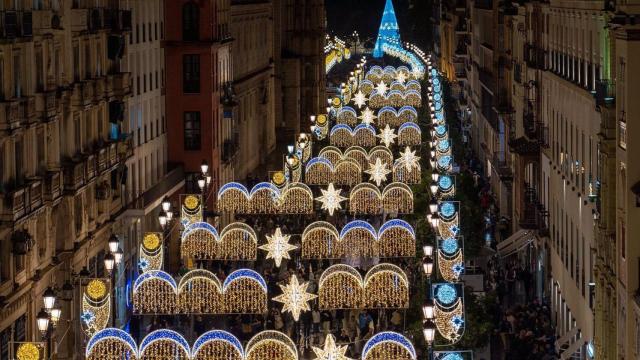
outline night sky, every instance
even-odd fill
[[[372,38],[376,37],[385,3],[385,0],[325,0],[327,15],[328,32],[342,37],[349,35],[356,29],[359,33],[361,39]],[[430,15],[430,0],[423,0],[413,1],[414,5],[410,10],[409,5],[412,0],[393,0],[394,5],[403,40],[425,44],[429,35],[426,21]]]

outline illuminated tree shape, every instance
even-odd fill
[[[373,54],[373,58],[381,58],[383,55],[383,45],[391,43],[397,44],[401,44],[399,29],[392,0],[387,0],[384,10]]]

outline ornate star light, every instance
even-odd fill
[[[334,336],[330,334],[327,334],[324,345],[323,349],[316,347],[312,347],[316,357],[315,360],[354,360],[347,357],[345,354],[349,346],[347,345],[340,346],[336,345]]]
[[[377,186],[380,186],[381,183],[387,180],[387,176],[392,170],[388,169],[386,163],[383,163],[381,159],[377,158],[375,163],[370,165],[370,169],[366,170],[365,172],[370,175],[370,180],[376,183]]]
[[[359,91],[354,95],[353,102],[360,108],[366,104],[367,99],[365,95],[362,91]]]
[[[301,313],[307,311],[311,310],[310,305],[307,303],[318,296],[307,292],[308,282],[300,284],[296,276],[292,275],[288,284],[286,285],[279,285],[283,293],[280,295],[273,298],[274,301],[283,303],[283,312],[291,312],[295,321],[298,321]]]
[[[327,190],[321,189],[322,195],[315,200],[321,202],[321,208],[328,211],[330,216],[332,216],[335,210],[341,209],[341,202],[348,199],[340,195],[342,190],[340,189],[335,189],[333,183],[329,183]]]
[[[361,116],[358,118],[362,119],[362,123],[365,124],[370,125],[374,123],[374,121],[377,117],[374,112],[374,111],[369,108],[370,107],[366,107],[362,112]]]
[[[394,143],[397,136],[395,133],[395,130],[391,129],[388,124],[387,124],[385,128],[381,130],[381,133],[376,136],[380,138],[382,143],[387,147]]]
[[[267,251],[266,259],[274,259],[276,267],[280,267],[281,263],[283,259],[290,259],[289,251],[296,249],[298,247],[289,243],[290,235],[283,235],[279,226],[271,237],[267,235],[267,239],[268,243],[259,247],[259,249]]]
[[[384,96],[386,93],[388,89],[388,88],[385,82],[383,81],[379,81],[381,82],[377,84],[376,89],[379,94]]]
[[[418,169],[419,167],[419,163],[420,157],[416,156],[416,151],[411,151],[410,147],[406,146],[405,151],[400,153],[401,156],[400,159],[401,164],[404,165],[407,170],[407,172],[411,172],[414,168]]]
[[[396,77],[396,79],[399,83],[403,84],[405,83],[407,79],[407,75],[403,72],[399,72]]]

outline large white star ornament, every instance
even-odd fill
[[[310,311],[311,309],[308,302],[316,298],[318,296],[307,292],[308,286],[308,282],[300,284],[296,276],[292,275],[288,284],[284,285],[279,285],[283,293],[280,295],[273,298],[273,301],[283,303],[283,312],[291,312],[295,321],[298,321],[301,313],[306,311]]]
[[[388,169],[386,163],[383,163],[380,158],[376,158],[376,162],[370,165],[370,169],[366,170],[365,172],[370,175],[370,180],[376,183],[377,186],[380,186],[381,183],[387,180],[387,176],[392,170]]]
[[[385,82],[384,81],[380,81],[380,83],[378,83],[376,87],[376,91],[381,95],[384,96],[386,93],[388,89],[388,88]]]
[[[403,72],[399,72],[396,77],[396,79],[399,83],[403,84],[405,83],[407,79],[407,75]]]
[[[279,226],[275,231],[275,232],[272,236],[266,235],[268,243],[259,247],[259,249],[267,251],[266,259],[273,259],[277,268],[279,268],[283,259],[290,259],[289,251],[296,249],[298,247],[289,243],[290,235],[283,235]]]
[[[316,357],[315,360],[354,360],[347,357],[345,354],[348,348],[348,345],[344,345],[340,346],[336,345],[334,336],[329,333],[326,337],[324,345],[322,349],[318,347],[312,347],[314,353]]]
[[[420,157],[416,156],[416,150],[412,151],[408,145],[405,149],[405,151],[400,153],[401,156],[399,160],[402,165],[407,169],[407,172],[411,172],[414,168],[419,169],[419,163]]]
[[[362,112],[360,119],[362,119],[362,123],[365,124],[370,125],[374,123],[374,121],[377,117],[374,112],[375,111],[371,110],[368,106]]]
[[[327,190],[321,189],[322,195],[315,200],[321,202],[321,208],[328,211],[331,217],[335,211],[341,209],[341,202],[348,199],[340,195],[342,190],[340,189],[335,189],[333,183],[329,183]]]
[[[385,128],[381,130],[381,133],[376,136],[380,138],[382,143],[387,147],[394,143],[397,136],[394,130],[390,128],[391,127],[387,124]]]
[[[358,91],[354,96],[353,101],[358,107],[358,108],[362,108],[366,103],[367,99],[365,95],[362,91]]]

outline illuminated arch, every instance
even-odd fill
[[[393,168],[393,181],[408,184],[419,184],[421,181],[421,168],[419,164],[417,168],[415,167],[411,168],[410,172],[406,165],[398,160],[395,161]]]
[[[369,100],[369,106],[374,109],[379,109],[385,106],[387,106],[387,100],[384,94],[382,94],[378,93],[375,89],[371,92]]]
[[[344,153],[344,157],[352,159],[358,162],[361,169],[367,169],[369,164],[368,161],[368,155],[365,149],[359,146],[353,146],[346,149]]]
[[[245,213],[248,211],[250,203],[249,200],[250,196],[249,192],[244,185],[236,182],[225,183],[219,190],[217,198],[218,198],[217,204],[219,211]]]
[[[386,125],[393,126],[397,123],[398,114],[394,107],[388,106],[383,106],[378,112],[377,116],[378,120],[377,125],[380,128],[384,128]]]
[[[365,79],[360,83],[359,88],[365,95],[369,95],[373,90],[375,87],[373,83],[368,79]]]
[[[401,92],[397,90],[392,90],[387,93],[385,102],[387,106],[394,106],[396,107],[401,106],[405,104],[405,99],[402,92]]]
[[[398,125],[400,125],[406,122],[416,122],[418,117],[418,114],[415,108],[411,106],[404,106],[398,110],[398,121],[399,119]]]
[[[371,149],[369,153],[369,163],[375,163],[378,158],[380,159],[382,163],[387,164],[388,167],[391,167],[393,163],[393,155],[391,151],[387,147],[379,145]]]
[[[225,300],[226,313],[265,313],[267,310],[267,285],[263,277],[256,272],[250,269],[240,269],[233,272],[227,277],[223,283],[223,292]]]
[[[408,185],[394,181],[385,187],[382,193],[382,206],[386,212],[394,212],[402,214],[406,214],[413,213],[413,194],[411,189]]]
[[[280,205],[279,212],[283,214],[308,214],[313,212],[313,194],[310,188],[305,184],[300,182],[298,183],[291,183],[283,190]]]
[[[211,225],[205,222],[196,222],[188,225],[184,230],[181,237],[181,247],[180,251],[183,256],[199,259],[212,259],[216,257],[217,249],[219,245],[219,235],[216,229]]]
[[[332,180],[332,175],[334,171],[334,167],[332,161],[327,158],[321,156],[310,159],[305,168],[305,180],[308,184],[317,185],[324,185],[330,183]]]
[[[404,100],[406,105],[409,105],[415,107],[421,107],[422,103],[421,96],[419,92],[414,90],[407,90],[404,94]]]
[[[417,357],[415,349],[412,343],[405,337],[399,333],[391,332],[379,332],[369,339],[363,348],[361,360],[387,360],[391,359],[398,360],[416,360]]]
[[[309,259],[322,259],[339,258],[342,256],[339,244],[339,233],[333,224],[323,221],[316,221],[305,228],[305,229],[302,235],[302,258]]]
[[[134,360],[137,359],[138,351],[135,340],[126,332],[122,330],[114,328],[106,328],[95,333],[88,341],[85,352],[85,356],[87,360],[115,360],[125,358]]]
[[[362,123],[358,125],[353,129],[353,144],[359,146],[367,147],[371,147],[376,145],[376,131],[374,127],[368,124]]]
[[[353,187],[350,193],[349,200],[349,208],[350,212],[360,214],[377,214],[381,213],[382,199],[382,195],[379,189],[374,185],[370,183],[362,183]]]
[[[156,359],[166,354],[171,354],[171,359],[182,360],[188,360],[190,356],[190,348],[188,343],[184,337],[178,333],[174,331],[166,329],[161,329],[150,333],[141,341],[139,349],[140,359]]]
[[[406,308],[409,304],[409,283],[406,275],[398,266],[387,263],[383,263],[372,267],[367,273],[364,279],[364,306],[368,308]]]
[[[408,90],[421,91],[421,86],[419,82],[415,80],[410,80],[405,84],[405,88]]]
[[[178,286],[178,296],[177,301],[178,312],[189,314],[208,314],[213,313],[215,314],[224,312],[224,302],[220,280],[210,271],[202,269],[196,269],[188,272],[182,277]]]
[[[166,314],[174,312],[177,304],[177,295],[178,289],[175,280],[167,273],[163,271],[155,270],[143,273],[135,280],[133,290],[133,303],[134,311],[140,313],[153,313]]]
[[[340,243],[344,256],[349,257],[371,257],[376,256],[378,251],[377,246],[377,234],[372,225],[367,222],[360,220],[355,220],[346,224],[340,232]]]
[[[362,181],[362,170],[359,164],[355,159],[346,158],[341,160],[336,164],[333,176],[333,181],[335,185],[339,185],[354,186]]]
[[[211,330],[201,335],[194,343],[192,349],[191,359],[196,360],[244,360],[244,351],[241,343],[235,336],[228,332],[220,330]]]
[[[406,122],[399,126],[398,131],[398,146],[418,146],[421,142],[421,130],[418,124],[411,122]]]
[[[258,242],[257,235],[253,229],[247,224],[239,222],[229,224],[225,227],[220,235],[219,249],[218,250],[219,258],[233,260],[255,260],[257,256],[257,244]]]
[[[341,264],[336,264],[326,269],[322,274],[318,283],[318,291],[319,307],[322,309],[347,309],[360,308],[362,303],[363,291],[363,283],[362,278],[358,271],[349,265]]]
[[[272,182],[262,182],[255,185],[250,192],[250,203],[251,213],[268,214],[273,214],[278,211],[277,202],[280,196],[280,191]]]
[[[416,236],[413,227],[405,221],[400,219],[392,219],[383,224],[378,231],[378,242],[379,256],[384,258],[387,257],[413,257],[416,253]]]
[[[246,360],[262,360],[266,359],[281,360],[298,360],[298,353],[294,342],[287,336],[281,332],[270,330],[266,330],[257,334],[248,341],[246,348]]]
[[[336,163],[340,160],[342,159],[343,155],[340,149],[334,146],[326,146],[319,151],[318,157],[328,159],[331,164],[335,164]],[[309,163],[307,163],[307,167],[309,167]]]
[[[353,108],[349,106],[343,106],[337,113],[337,123],[340,124],[346,124],[350,126],[354,126],[357,124],[358,120],[356,111]]]
[[[405,91],[405,85],[396,80],[395,80],[391,82],[390,87],[391,90],[397,90],[403,92]]]
[[[341,147],[347,147],[352,145],[353,141],[353,130],[348,125],[344,124],[337,124],[332,127],[329,136],[330,144],[334,146]]]

